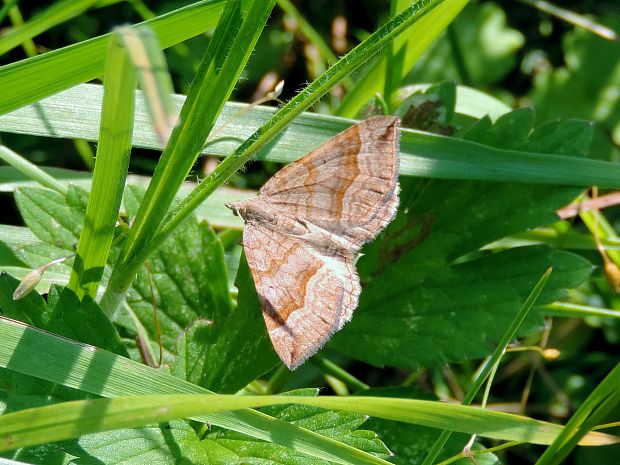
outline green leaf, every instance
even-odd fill
[[[83,209],[87,196],[85,192],[73,187],[66,197],[54,191],[40,188],[24,188],[16,191],[15,198],[23,220],[33,233],[43,242],[68,251],[73,251],[77,244],[83,221]]]
[[[187,463],[208,465],[212,463],[209,459],[210,451],[200,439],[192,427],[186,421],[172,421],[155,426],[129,429],[123,429],[85,435],[74,441],[63,443],[63,449],[77,458],[72,463],[78,465],[97,464],[117,464],[130,465],[161,464],[170,465]]]
[[[37,240],[28,228],[5,225],[0,225],[0,270],[20,279],[25,278],[41,266],[49,263],[65,254],[63,250],[50,246]],[[50,265],[34,288],[43,293],[47,292],[53,283],[66,284],[69,278],[70,268],[65,262]]]
[[[481,247],[503,237],[557,221],[555,211],[576,197],[580,191],[572,188],[513,184],[431,181],[424,183],[402,182],[401,212],[379,240],[367,247],[358,267],[365,284],[358,308],[352,321],[334,338],[331,345],[355,357],[374,364],[409,367],[426,366],[450,361],[482,357],[489,353],[540,276],[551,265],[555,270],[539,301],[542,305],[562,296],[562,289],[574,287],[587,278],[593,267],[579,256],[542,247],[513,249],[492,254],[475,252]],[[543,140],[537,131],[532,132],[533,114],[526,110],[503,116],[494,126],[487,120],[473,128],[477,141],[519,147],[532,143],[547,147],[567,132],[558,129]],[[571,152],[579,152],[583,148],[580,141]],[[533,143],[528,137],[530,132],[539,138]],[[531,318],[525,328],[531,329],[534,322]]]
[[[73,255],[82,226],[88,194],[81,188],[74,186],[69,186],[65,195],[47,189],[27,187],[16,190],[15,197],[19,209],[23,219],[30,231],[20,229],[17,240],[10,238],[18,232],[13,228],[6,230],[4,242],[24,264],[31,267],[20,270],[22,275],[53,260]],[[66,283],[72,259],[55,266],[44,274],[47,285],[38,288],[49,289],[50,280],[55,276],[59,278],[59,282]],[[11,269],[3,266],[3,270],[8,271]]]
[[[565,155],[574,155],[585,156],[589,153],[593,135],[593,127],[591,122],[583,120],[561,120],[551,121],[534,128],[535,112],[530,108],[525,108],[502,115],[493,125],[488,118],[483,118],[465,133],[465,139],[474,141],[497,147],[542,153],[555,153]]]
[[[279,405],[262,408],[262,412],[274,417],[316,432],[382,458],[389,458],[389,451],[373,431],[357,429],[366,422],[367,417],[359,414],[342,411],[332,411],[314,407],[301,405]],[[218,428],[214,428],[205,438],[215,450],[211,455],[212,465],[223,465],[231,462],[252,463],[259,462],[264,460],[270,463],[277,457],[277,463],[283,465],[293,465],[310,463],[318,465],[329,465],[327,461],[314,459],[282,446],[264,441],[256,440],[245,435]],[[286,396],[318,396],[318,389],[303,389],[282,394]],[[221,446],[219,450],[214,446]]]

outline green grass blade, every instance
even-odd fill
[[[68,286],[81,298],[87,294],[92,298],[96,297],[113,238],[128,170],[131,150],[131,140],[134,118],[134,95],[137,82],[136,73],[120,33],[114,32],[109,47],[104,76],[104,89],[100,135],[91,189],[84,220],[84,226],[79,240],[73,269]]]
[[[419,57],[457,15],[467,3],[467,0],[445,0],[429,14],[408,31],[409,42],[406,47],[401,72],[404,73],[408,71]],[[336,112],[337,116],[350,117],[355,117],[358,113],[373,97],[376,93],[384,90],[386,71],[388,64],[387,56],[383,56],[376,63],[356,84],[354,88],[348,93]],[[402,80],[403,75],[397,77]]]
[[[620,319],[620,311],[616,310],[578,304],[565,302],[556,302],[542,307],[543,312],[547,315],[559,317],[577,318],[596,317],[611,318]]]
[[[620,166],[614,163],[584,158],[505,150],[468,141],[418,131],[402,130],[400,175],[452,179],[556,184],[588,187],[592,185],[611,188],[620,188]],[[0,117],[0,131],[52,137],[76,138],[96,141],[98,137],[98,124],[101,106],[101,86],[84,84],[41,101],[35,106],[26,107]],[[296,160],[348,126],[352,122],[336,117],[302,112],[277,139],[259,152],[260,159],[287,163]],[[273,116],[274,108],[254,107],[244,112],[246,105],[227,103],[218,122],[233,120],[218,134],[219,138],[204,151],[212,155],[224,156],[228,154]],[[150,125],[136,125],[133,140],[135,146],[153,149],[162,149],[162,144]],[[138,92],[136,121],[149,121],[149,115],[142,93]],[[184,101],[184,96],[173,96],[177,112]]]
[[[611,371],[596,387],[576,411],[555,440],[537,461],[535,465],[560,465],[570,452],[596,423],[600,421],[611,413],[620,402],[620,362]]]
[[[388,107],[388,113],[393,113],[395,109],[394,107],[395,93],[399,89],[403,74],[404,59],[409,41],[410,34],[403,34],[390,44],[385,55],[386,62],[383,91],[382,95]],[[409,6],[411,0],[391,0],[390,7],[390,13],[392,17],[402,12]]]
[[[105,397],[112,397],[159,394],[199,393],[208,394],[206,390],[163,372],[103,350],[80,344],[28,326],[23,323],[0,317],[0,366],[21,373]],[[356,465],[361,463],[388,465],[385,461],[318,434],[255,411],[242,410],[233,412],[225,412],[196,417],[200,421],[206,422],[291,448],[314,457],[338,463]]]
[[[245,408],[284,404],[306,405],[336,410],[344,410],[380,418],[439,428],[449,428],[459,431],[496,439],[543,444],[553,441],[562,431],[562,426],[512,414],[477,408],[426,400],[373,397],[346,397],[330,396],[316,397],[294,396],[276,396],[197,395],[185,394],[130,397],[69,402],[19,411],[0,416],[0,451],[73,438],[85,434],[113,429],[137,427],[182,418],[196,418],[200,416]],[[605,445],[620,442],[620,438],[600,433],[590,433],[583,445]]]
[[[185,179],[202,149],[206,140],[241,73],[269,16],[275,0],[267,0],[245,3],[236,1],[228,3],[208,48],[193,86],[185,102],[179,118],[182,123],[174,129],[168,145],[164,151],[127,238],[117,266],[113,270],[109,285],[101,301],[102,308],[109,316],[114,314],[138,267],[142,264],[143,260],[135,260],[135,254],[146,249],[148,242],[161,224],[180,186]]]
[[[63,194],[66,192],[66,187],[52,176],[5,146],[0,144],[0,159],[12,166],[27,177],[39,183],[43,186]]]
[[[54,3],[43,11],[24,24],[11,30],[0,38],[0,56],[20,44],[57,25],[79,15],[98,2],[100,0],[62,0]]]
[[[6,113],[78,84],[97,78],[103,74],[104,60],[110,36],[106,34],[80,43],[7,65],[0,67],[0,114]],[[153,29],[159,38],[162,47],[166,48],[188,39],[214,27],[224,5],[225,0],[205,0],[174,11],[143,23],[134,27],[146,24]]]

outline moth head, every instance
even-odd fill
[[[239,216],[239,214],[237,206],[235,203],[225,203],[225,206],[230,209],[231,209],[234,216]]]
[[[233,215],[238,216],[245,221],[247,217],[247,206],[248,200],[244,200],[236,202],[229,203],[225,203],[226,207],[232,210]]]

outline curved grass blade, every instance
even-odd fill
[[[20,322],[0,317],[0,366],[21,373],[105,397],[112,397],[180,393],[196,393],[209,394],[209,391],[158,370],[106,351],[72,341],[31,327]],[[220,412],[195,418],[200,421],[205,422],[288,447],[313,457],[338,463],[354,465],[361,464],[388,465],[385,461],[324,436],[252,410],[240,410],[231,412]]]
[[[620,166],[614,163],[584,158],[500,149],[464,140],[417,131],[401,130],[401,175],[431,178],[555,184],[587,187],[593,185],[610,188],[620,188]],[[101,85],[83,84],[37,103],[38,109],[31,105],[0,117],[0,131],[51,137],[77,138],[96,141],[99,135],[98,126],[101,108]],[[259,151],[257,159],[281,162],[293,162],[347,127],[352,121],[336,117],[303,112],[273,141]],[[219,124],[237,115],[221,132],[219,137],[203,152],[212,155],[223,156],[228,154],[273,116],[274,108],[258,106],[244,112],[246,105],[227,102],[219,119]],[[150,125],[136,125],[134,133],[134,146],[162,150],[162,145]],[[142,92],[137,92],[136,121],[149,121],[149,115]],[[180,109],[186,97],[174,95],[175,113]],[[46,120],[41,119],[41,113],[47,116]],[[217,124],[214,130],[220,132]]]
[[[159,423],[179,418],[196,418],[202,415],[246,408],[283,404],[298,404],[330,409],[350,411],[375,417],[439,428],[446,428],[501,440],[509,440],[539,444],[548,444],[562,432],[562,426],[512,414],[434,401],[375,397],[343,397],[333,396],[317,397],[272,395],[268,396],[206,395],[184,394],[130,397],[77,401],[23,410],[0,417],[0,451],[73,438],[85,434],[113,429],[137,427],[153,423]],[[602,433],[588,433],[581,445],[606,445],[620,442],[620,438]]]

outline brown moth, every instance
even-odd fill
[[[319,350],[322,345],[352,317],[361,289],[355,265],[361,247],[388,225],[395,215],[398,204],[398,168],[399,164],[398,119],[390,116],[379,116],[360,122],[331,139],[312,152],[276,173],[260,190],[257,197],[227,205],[245,221],[243,244],[270,337],[276,351],[288,369],[294,369]]]

